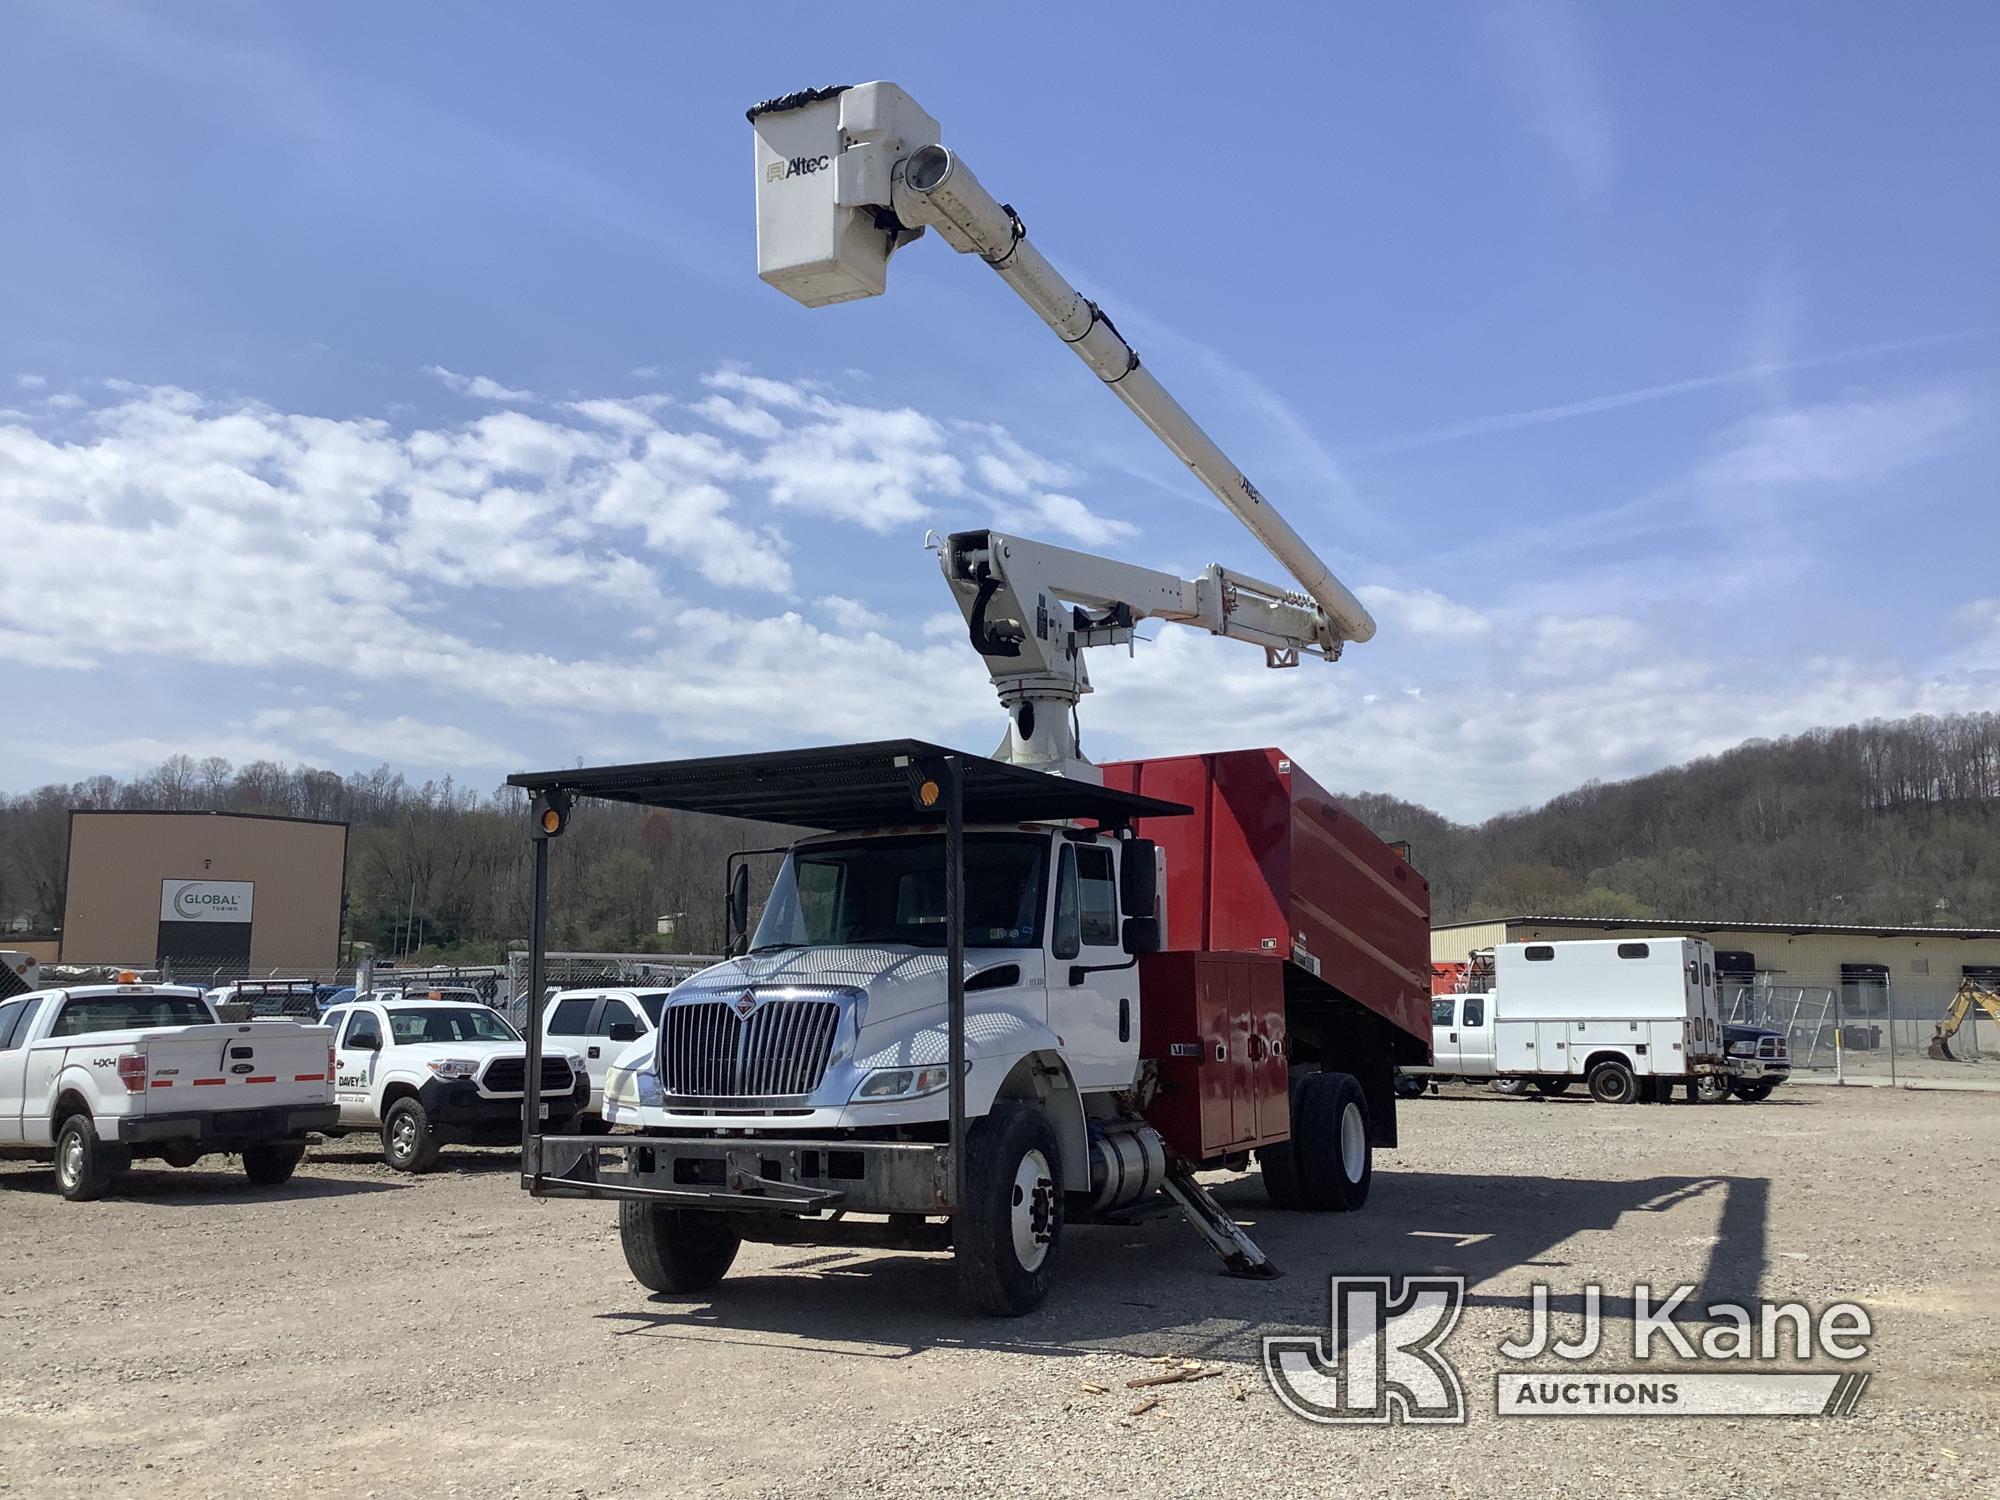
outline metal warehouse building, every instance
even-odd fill
[[[1472,951],[1505,942],[1690,936],[1706,940],[1717,950],[1717,969],[1726,982],[1837,990],[1843,1014],[1851,1018],[1940,1016],[1963,977],[1971,976],[1990,987],[2000,986],[2000,929],[1917,927],[1523,916],[1437,925],[1432,932],[1433,963],[1463,963]]]
[[[63,963],[151,965],[167,962],[184,972],[198,969],[263,973],[278,969],[328,969],[337,963],[344,911],[347,824],[338,822],[243,814],[73,810],[70,817],[68,869],[61,940]]]

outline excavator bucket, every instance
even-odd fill
[[[1927,1055],[1931,1060],[1950,1061],[1956,1061],[1944,1035],[1933,1036],[1927,1047]]]

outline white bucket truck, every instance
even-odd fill
[[[1433,998],[1433,1065],[1404,1069],[1407,1092],[1422,1092],[1422,1079],[1491,1082],[1504,1091],[1519,1092],[1531,1086],[1551,1096],[1582,1082],[1600,1103],[1663,1101],[1677,1083],[1710,1097],[1701,1080],[1728,1078],[1721,1007],[1711,945],[1688,937],[1501,944],[1491,950],[1490,964],[1475,955],[1466,992]]]

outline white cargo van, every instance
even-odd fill
[[[1723,1027],[1712,947],[1699,939],[1651,939],[1502,944],[1492,949],[1491,989],[1433,998],[1434,1065],[1404,1069],[1405,1076],[1507,1083],[1556,1095],[1579,1081],[1602,1103],[1663,1099],[1675,1084],[1694,1084],[1703,1074],[1727,1075]],[[1474,963],[1475,982],[1488,967]]]

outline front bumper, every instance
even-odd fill
[[[119,1121],[117,1140],[131,1144],[194,1144],[209,1152],[238,1150],[245,1145],[301,1139],[309,1132],[332,1130],[338,1121],[338,1106],[330,1104],[306,1106],[277,1106],[255,1109],[210,1111],[206,1110],[156,1114]]]
[[[1729,1059],[1729,1073],[1733,1081],[1757,1081],[1770,1080],[1781,1081],[1789,1077],[1791,1070],[1789,1062],[1752,1058],[1733,1058]]]
[[[523,1186],[538,1196],[649,1200],[690,1209],[802,1215],[837,1209],[854,1213],[937,1215],[951,1212],[952,1154],[946,1145],[826,1139],[705,1138],[566,1136],[536,1136],[524,1167]]]
[[[448,1144],[508,1143],[520,1138],[524,1097],[518,1094],[496,1095],[483,1093],[471,1080],[445,1080],[432,1078],[419,1087],[418,1094],[436,1139]],[[589,1085],[580,1077],[569,1092],[559,1093],[543,1092],[540,1099],[547,1112],[547,1123],[558,1128],[571,1122],[589,1103]]]

